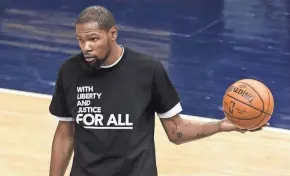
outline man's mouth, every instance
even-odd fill
[[[91,63],[95,61],[97,59],[95,57],[91,56],[86,56],[85,54],[84,58],[86,62]]]
[[[97,58],[91,57],[85,57],[85,60],[88,62],[92,62]]]

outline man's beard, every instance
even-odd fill
[[[107,56],[103,58],[102,59],[97,57],[95,57],[93,62],[91,63],[85,62],[88,67],[91,67],[93,69],[100,69],[102,64],[107,60]]]
[[[99,58],[97,57],[95,58],[93,63],[90,63],[86,62],[85,58],[84,57],[83,52],[82,54],[81,65],[85,72],[92,73],[97,71],[101,69],[102,64],[107,60],[110,53],[110,49],[109,49],[106,54],[103,58]]]

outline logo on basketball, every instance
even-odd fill
[[[232,86],[228,88],[227,92],[233,92],[242,96],[251,104],[255,97],[249,93],[245,90],[242,88],[246,88],[246,85],[241,85],[238,87]]]
[[[243,114],[247,112],[246,110],[237,108],[236,109],[239,114]]]
[[[238,87],[241,88],[245,88],[248,87],[244,84],[242,84]]]
[[[231,101],[230,104],[229,109],[229,113],[232,114],[233,114],[235,106],[235,101]]]

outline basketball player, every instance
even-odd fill
[[[118,44],[117,39],[118,34],[113,15],[106,8],[98,6],[91,6],[81,12],[76,22],[76,37],[82,52],[66,60],[60,69],[56,83],[55,90],[49,109],[51,114],[57,117],[59,121],[53,140],[49,176],[63,176],[66,170],[73,151],[74,155],[72,168],[70,172],[70,176],[157,176],[154,140],[154,130],[155,112],[158,116],[170,141],[175,144],[181,144],[213,135],[220,132],[241,131],[225,119],[216,122],[204,123],[197,123],[193,121],[182,119],[179,114],[182,110],[179,97],[160,62],[150,57]]]

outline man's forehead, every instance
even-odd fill
[[[76,24],[76,31],[91,30],[100,30],[99,25],[97,22],[90,22],[86,23]]]
[[[100,29],[98,23],[84,23],[82,24],[77,24],[76,27],[76,34],[78,35],[83,34],[90,35],[94,34],[101,35],[105,32],[104,31]]]

